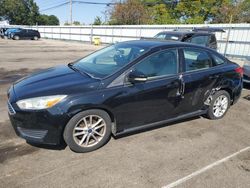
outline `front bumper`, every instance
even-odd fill
[[[22,111],[18,108],[16,104],[12,104],[8,101],[9,117],[12,125],[17,135],[23,138],[28,142],[53,145],[58,145],[63,143],[63,134],[64,128],[67,123],[69,119],[67,115],[61,112],[61,110],[57,108],[53,109],[36,111]]]

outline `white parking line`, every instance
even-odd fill
[[[201,169],[192,173],[191,174],[184,177],[178,180],[167,185],[162,187],[163,188],[171,188],[176,187],[176,186],[181,184],[190,179],[208,170],[224,162],[229,160],[229,159],[234,157],[239,154],[250,149],[250,147],[245,147],[247,148],[241,149],[241,150],[230,155],[209,165],[204,167],[204,168]]]

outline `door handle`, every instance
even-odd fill
[[[209,79],[215,79],[219,78],[219,75],[213,75],[209,76]]]
[[[183,78],[183,75],[180,75],[179,77],[180,87],[177,92],[177,96],[181,96],[181,98],[184,98],[185,88],[185,82]]]

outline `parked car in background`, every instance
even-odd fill
[[[4,38],[4,34],[7,29],[10,29],[8,28],[0,28],[0,37],[3,38]]]
[[[4,38],[8,38],[9,34],[14,31],[19,30],[22,28],[11,28],[7,29],[4,33]]]
[[[243,67],[244,72],[243,81],[245,83],[250,84],[250,63],[248,60],[248,63],[247,61]]]
[[[154,39],[176,41],[186,42],[195,44],[211,48],[217,50],[217,41],[216,37],[214,33],[217,32],[226,32],[222,29],[218,28],[196,28],[191,31],[181,30],[168,31],[164,31],[159,33],[153,37]]]
[[[40,35],[39,31],[30,29],[20,29],[22,30],[17,30],[14,32],[10,33],[10,38],[15,40],[24,39],[29,39],[36,40],[40,39]]]
[[[7,34],[7,38],[10,39],[11,39],[12,34],[18,32],[19,32],[24,29],[20,28],[15,28],[17,29],[10,30]]]
[[[9,117],[17,135],[31,142],[47,144],[58,144],[66,142],[73,151],[80,152],[88,152],[99,148],[109,141],[111,134],[117,136],[124,134],[154,127],[167,123],[194,116],[205,115],[211,119],[218,119],[223,118],[230,106],[236,103],[240,96],[242,89],[242,79],[243,71],[240,66],[230,61],[215,51],[211,49],[187,43],[138,40],[118,43],[102,49],[66,66],[60,66],[36,73],[14,83],[8,91],[8,101]]]

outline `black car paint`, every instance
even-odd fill
[[[30,29],[21,29],[20,31],[11,33],[9,34],[10,36],[8,37],[14,39],[15,37],[16,36],[17,36],[21,39],[34,39],[34,37],[40,38],[40,34],[39,31]]]
[[[53,68],[34,74],[14,83],[8,92],[9,101],[16,113],[9,116],[16,133],[27,140],[33,142],[38,142],[50,144],[60,144],[63,140],[62,135],[65,127],[68,122],[75,114],[88,109],[103,109],[109,114],[113,122],[112,131],[113,135],[118,135],[132,131],[155,126],[159,124],[206,113],[208,106],[204,104],[207,98],[211,95],[213,90],[220,89],[226,90],[231,94],[232,103],[236,102],[240,95],[242,87],[242,79],[234,70],[239,66],[220,56],[225,60],[225,64],[205,70],[196,71],[187,73],[185,71],[183,59],[182,48],[190,47],[202,49],[210,53],[217,53],[210,49],[194,45],[183,43],[172,43],[149,41],[130,41],[144,45],[150,45],[150,50],[112,75],[101,80],[93,78],[89,76],[73,70],[68,66],[61,66]],[[179,73],[173,76],[169,76],[143,83],[132,84],[126,81],[126,77],[131,70],[134,64],[153,53],[168,48],[179,48]],[[45,110],[20,110],[16,104],[17,100],[41,96],[57,95],[55,94],[65,94],[69,96],[53,107]],[[17,127],[21,127],[26,129],[45,130],[49,130],[44,138],[38,139],[22,134]],[[185,83],[185,92],[182,90],[184,86]]]
[[[193,30],[195,31],[166,31],[158,33],[157,35],[164,34],[169,35],[173,34],[174,36],[177,35],[179,36],[178,41],[185,42],[190,42],[191,39],[195,37],[202,36],[208,36],[208,39],[205,45],[205,46],[216,50],[217,48],[217,40],[215,34],[210,32],[206,32],[198,30]],[[157,38],[151,38],[155,40]],[[147,39],[146,37],[145,39]]]

